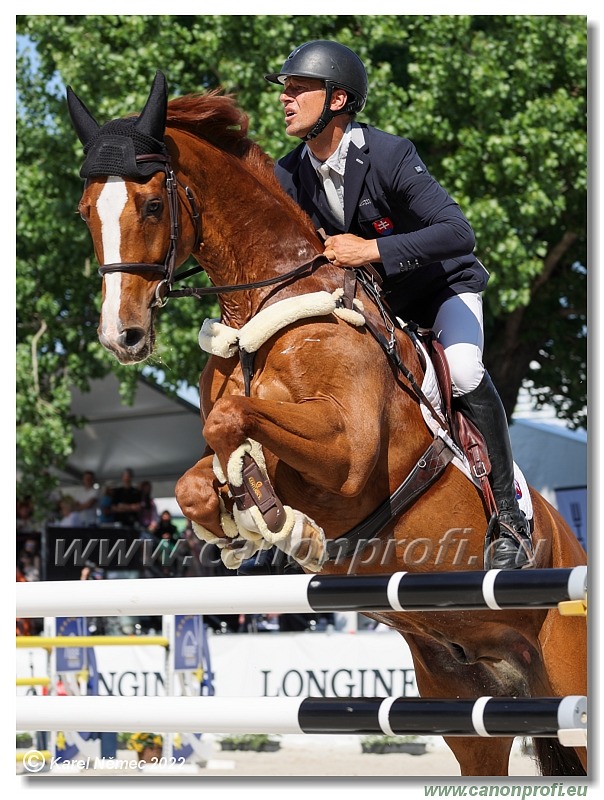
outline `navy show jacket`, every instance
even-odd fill
[[[473,253],[475,243],[473,231],[458,205],[429,173],[412,142],[363,124],[354,123],[363,133],[359,140],[358,132],[349,143],[345,172],[344,211],[345,220],[343,230],[330,211],[322,185],[302,144],[276,163],[275,174],[285,191],[308,213],[316,227],[331,235],[348,232],[367,239],[377,239],[382,264],[374,264],[382,274],[387,298],[395,313],[429,327],[441,303],[453,294],[484,291],[488,280],[488,272]],[[362,147],[354,143],[364,138]]]

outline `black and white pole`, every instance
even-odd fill
[[[561,569],[504,570],[422,573],[398,572],[392,575],[308,575],[240,576],[235,581],[228,577],[155,579],[150,587],[149,580],[20,582],[15,587],[17,602],[16,616],[21,618],[63,616],[126,616],[130,615],[308,613],[327,611],[415,611],[541,609],[556,608],[561,602],[586,599],[587,567],[578,566]]]
[[[539,737],[558,737],[561,731],[585,731],[587,726],[587,704],[584,696],[569,696],[561,698],[519,698],[483,697],[476,699],[372,698],[341,698],[165,697],[64,697],[60,696],[38,697],[17,697],[16,730],[59,731],[81,731],[150,730],[159,732],[224,733],[267,733],[424,735],[494,737],[534,736]]]

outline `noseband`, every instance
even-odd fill
[[[162,307],[167,303],[174,277],[176,266],[176,255],[179,233],[178,213],[179,209],[178,186],[182,188],[189,204],[195,229],[195,241],[194,250],[199,245],[201,237],[201,230],[199,208],[192,191],[177,179],[172,168],[169,155],[163,154],[136,155],[137,162],[147,161],[163,163],[166,180],[166,186],[170,223],[170,239],[167,252],[163,264],[142,262],[123,262],[106,264],[99,267],[98,273],[102,276],[114,272],[159,274],[162,278],[156,289],[154,299],[150,307]]]

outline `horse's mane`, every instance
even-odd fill
[[[206,93],[190,94],[169,100],[167,114],[167,126],[184,130],[206,141],[223,151],[235,156],[253,173],[272,194],[276,196],[290,208],[291,213],[307,225],[311,224],[308,216],[283,190],[274,174],[274,160],[256,143],[248,137],[249,120],[248,115],[239,108],[233,95],[223,93],[223,89],[214,89]]]

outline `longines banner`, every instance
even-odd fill
[[[391,631],[362,631],[354,633],[270,633],[210,635],[208,641],[214,693],[219,696],[275,696],[288,697],[311,696],[351,697],[364,696],[418,696],[409,648],[401,636]],[[142,696],[165,695],[164,650],[159,647],[97,647],[95,654],[99,679],[98,690],[99,695]],[[46,659],[43,651],[18,649],[17,676],[45,675]],[[179,681],[175,681],[175,694],[179,693]],[[23,686],[18,688],[22,694],[26,691]]]

